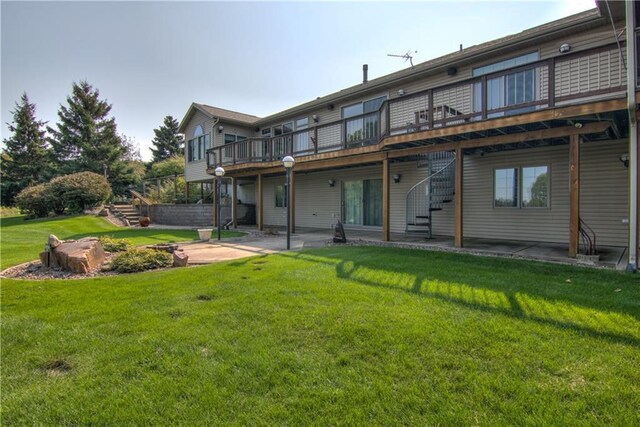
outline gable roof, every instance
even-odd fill
[[[228,121],[243,125],[254,125],[258,126],[308,110],[329,105],[358,96],[388,88],[391,84],[396,84],[419,77],[425,77],[445,70],[451,66],[459,66],[484,60],[492,56],[507,53],[517,48],[523,48],[536,45],[541,42],[587,30],[606,24],[607,18],[603,16],[598,7],[590,10],[582,12],[496,39],[476,45],[417,64],[411,68],[402,70],[376,78],[365,83],[361,83],[261,118],[255,116],[214,107],[203,104],[192,103],[190,110],[196,107],[210,116],[223,118],[223,114],[228,116]],[[189,112],[181,124],[181,129],[189,115]]]
[[[211,106],[206,104],[202,104],[193,102],[181,122],[180,121],[179,132],[184,133],[186,126],[197,110],[201,112],[211,119],[216,118],[222,121],[242,125],[251,125],[261,119],[256,116],[234,111]]]

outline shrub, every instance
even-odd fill
[[[172,255],[166,252],[150,249],[130,249],[115,255],[111,263],[111,269],[121,273],[128,273],[144,271],[159,268],[171,267],[173,260]]]
[[[22,213],[24,213],[31,217],[46,217],[51,209],[51,199],[46,184],[38,184],[38,185],[27,187],[20,191],[15,198],[16,205]]]
[[[185,159],[181,156],[174,156],[162,161],[152,164],[150,173],[151,177],[164,177],[177,174],[179,175],[184,173]]]
[[[111,195],[111,187],[107,180],[101,175],[91,172],[81,172],[54,178],[49,185],[52,196],[61,201],[66,209],[72,213],[80,213],[86,209],[92,208],[97,206],[104,202]]]
[[[132,245],[131,241],[124,239],[116,239],[109,236],[100,236],[99,240],[103,247],[105,251],[110,252],[122,252],[131,249]]]

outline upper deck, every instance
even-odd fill
[[[311,119],[308,128],[272,137],[253,137],[207,150],[207,164],[209,169],[222,164],[228,171],[254,169],[273,166],[285,155],[291,155],[302,161],[311,161],[322,158],[353,154],[354,148],[371,147],[366,152],[395,148],[396,144],[418,143],[428,140],[429,131],[451,129],[446,134],[466,133],[470,130],[499,128],[511,124],[520,126],[539,121],[543,111],[566,111],[569,106],[585,106],[573,115],[599,114],[623,108],[626,91],[624,52],[615,43],[542,60],[534,60],[523,65],[503,66],[499,71],[482,73],[465,80],[381,101],[375,110],[354,115],[342,113],[344,118],[326,123],[315,123]],[[620,99],[620,105],[601,102]]]

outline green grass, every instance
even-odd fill
[[[24,262],[37,259],[39,252],[43,250],[49,234],[53,234],[62,239],[77,239],[82,237],[107,235],[116,238],[125,238],[131,240],[134,245],[145,245],[158,243],[190,241],[197,238],[197,234],[194,230],[176,229],[132,228],[117,227],[101,217],[93,216],[84,216],[62,217],[34,220],[25,220],[25,216],[0,217],[1,232],[0,263],[1,269]],[[244,235],[244,233],[231,231],[225,231],[223,237],[235,237]]]
[[[2,425],[308,425],[640,425],[640,285],[637,276],[576,267],[444,253],[378,248],[340,247],[257,257],[201,267],[78,281],[31,282],[8,280],[2,282]]]

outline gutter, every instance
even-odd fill
[[[634,20],[634,14],[633,1],[627,0],[625,5],[626,9],[626,34],[627,44],[626,48],[627,58],[627,104],[629,119],[629,242],[629,251],[627,272],[637,272],[638,264],[638,148],[638,124],[636,118],[636,113],[637,107],[635,98],[635,94],[637,85],[636,50],[636,38]]]

